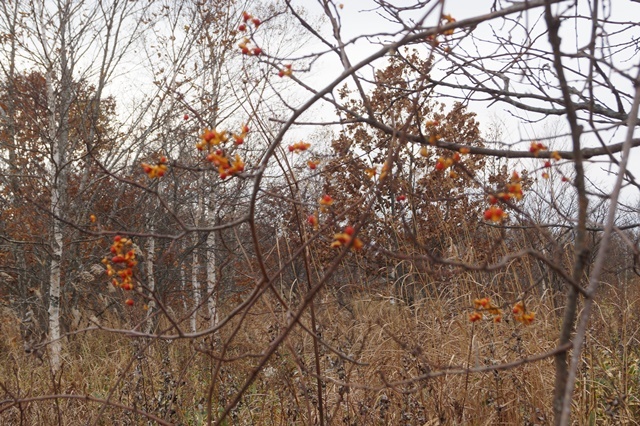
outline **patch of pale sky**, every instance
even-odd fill
[[[467,108],[476,114],[484,134],[490,134],[491,128],[497,126],[502,130],[501,140],[517,149],[527,149],[529,141],[533,139],[546,139],[554,149],[571,149],[566,117],[542,117],[534,113],[518,111],[513,107],[500,103],[470,101]],[[381,45],[397,40],[400,27],[386,19],[373,2],[358,0],[345,0],[340,10],[341,34],[345,42],[358,39],[346,48],[352,65],[364,59],[379,49]],[[495,31],[505,36],[522,37],[525,31],[533,31],[533,36],[539,36],[537,42],[541,49],[550,49],[545,33],[546,26],[541,16],[544,10],[540,8],[529,12],[520,18],[519,26],[508,28],[499,22],[479,26],[473,31],[476,37],[490,41]],[[591,21],[585,19],[572,25],[566,23],[561,29],[562,49],[569,52],[575,52],[585,47],[589,41]],[[459,20],[488,13],[494,4],[493,0],[475,1],[445,1],[443,13],[449,13]],[[307,78],[314,87],[320,88],[338,76],[343,69],[336,54],[329,54],[314,66],[314,70]],[[594,188],[607,192],[613,182],[612,178],[617,168],[608,159],[602,158],[603,162],[588,165],[588,174]],[[640,5],[624,2],[623,7],[613,8],[613,3],[607,3],[608,19],[623,22],[630,16],[630,7],[640,15]],[[620,54],[615,64],[623,71],[634,72],[638,61],[637,52],[630,52],[624,55]],[[612,71],[610,77],[615,83],[617,88],[626,93],[633,93],[633,83]],[[625,127],[614,132],[602,132],[607,143],[621,142],[625,136]],[[640,153],[635,152],[629,162],[629,171],[640,179]],[[432,5],[428,3],[423,9],[411,11],[402,17],[415,20],[422,18]],[[636,204],[640,196],[636,188],[630,187],[624,193],[624,199]],[[309,10],[311,16],[322,14],[317,2],[299,2]],[[587,133],[582,139],[586,146],[596,146],[600,143],[595,137]],[[612,44],[625,41],[620,37],[628,37],[628,33],[611,35],[607,41]],[[615,102],[610,93],[603,93],[598,99],[605,104],[611,105]],[[584,78],[575,73],[569,73],[569,79],[575,79],[576,84],[586,85]],[[436,23],[440,15],[440,11],[438,7],[425,22]],[[532,169],[536,167],[531,161],[518,162],[518,167]],[[378,60],[374,68],[384,67],[384,60]],[[582,3],[580,13],[586,13],[587,4]],[[361,70],[371,75],[374,67]],[[393,2],[408,5],[413,2]],[[501,66],[497,63],[488,65],[494,67]],[[527,84],[523,76],[522,84]]]
[[[358,0],[344,0],[342,9],[338,10],[341,26],[341,35],[344,41],[358,39],[346,48],[352,64],[359,62],[378,50],[384,44],[397,40],[400,27],[386,18],[372,1]],[[514,108],[497,103],[470,101],[467,108],[475,113],[484,133],[488,135],[492,126],[501,126],[503,141],[513,144],[519,141],[556,136],[568,127],[559,124],[563,118],[552,117],[533,124],[517,118]],[[108,93],[116,95],[123,104],[129,107],[142,97],[156,91],[148,65],[153,61],[146,54],[157,54],[150,45],[141,43],[124,58],[117,73],[115,82],[107,88]],[[326,53],[321,60],[314,63],[308,73],[296,74],[315,89],[320,89],[340,75],[343,68],[336,53]],[[450,14],[459,20],[491,12],[493,0],[445,1],[442,12]],[[587,44],[589,33],[589,22],[585,21],[572,29],[566,26],[563,29],[563,48],[574,52]],[[328,22],[322,19],[323,12],[320,8],[320,1],[294,0],[294,5],[305,8],[312,24],[331,40],[331,28]],[[423,9],[408,12],[402,17],[414,21],[421,18],[436,5],[426,22],[431,25],[437,23],[441,10],[437,2],[430,2]],[[624,8],[610,9],[610,19],[625,20],[630,14],[632,9],[640,16],[640,5],[625,2]],[[304,118],[315,121],[333,116],[334,109],[326,103],[315,107]],[[611,182],[611,163],[605,163],[607,170],[597,164],[590,167],[594,182]],[[473,33],[479,38],[489,40],[494,36],[492,31],[506,31],[497,20],[492,30],[489,25],[480,25]],[[627,71],[637,66],[637,54],[630,53],[619,60],[619,65]],[[542,8],[530,12],[523,17],[524,28],[530,28],[539,20]],[[319,42],[312,42],[302,47],[303,53],[320,52],[327,48]],[[640,178],[639,154],[635,154],[630,164],[630,171]],[[382,59],[360,71],[371,76],[373,71],[384,66],[386,60]],[[553,142],[557,148],[568,148],[568,138],[560,136]],[[627,93],[632,93],[632,82],[620,77],[617,82],[618,87],[628,87]],[[622,131],[608,134],[608,142],[619,142],[624,136]],[[296,128],[288,138],[296,139],[308,132],[308,128]],[[295,88],[299,103],[302,103],[312,95]],[[411,5],[413,1],[406,0],[393,2],[398,5]],[[595,139],[587,135],[583,140],[588,144],[595,144]],[[536,31],[544,31],[544,23],[537,22]],[[546,48],[546,36],[542,36],[539,42]],[[526,150],[526,142],[515,147]],[[523,118],[538,119],[535,114]],[[523,35],[514,30],[513,37]],[[614,35],[609,42],[617,42]],[[147,34],[152,40],[155,35]]]

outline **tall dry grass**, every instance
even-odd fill
[[[359,290],[347,293],[327,288],[316,300],[315,309],[320,339],[319,356],[325,421],[338,425],[454,425],[544,425],[550,422],[554,370],[550,359],[524,364],[512,369],[467,374],[456,370],[495,365],[522,359],[553,349],[560,321],[557,296],[551,292],[527,297],[528,308],[537,313],[536,321],[527,327],[508,318],[498,324],[488,321],[471,324],[467,318],[481,284],[462,274],[444,296],[419,296],[410,304],[398,297],[397,285],[366,288],[366,283],[354,283]],[[14,313],[7,309],[2,310],[0,353],[0,375],[3,385],[0,398],[0,423],[4,425],[140,425],[157,423],[129,409],[150,413],[171,424],[190,425],[207,424],[207,399],[211,396],[213,414],[222,411],[250,375],[256,359],[286,325],[287,315],[266,297],[252,309],[229,347],[219,374],[212,383],[216,349],[226,337],[227,329],[214,339],[164,341],[132,338],[103,331],[81,333],[67,338],[63,371],[52,377],[46,355],[41,360],[22,351],[19,323]],[[576,425],[637,424],[640,417],[640,354],[639,281],[608,283],[600,298],[592,321],[575,394],[574,413]],[[300,327],[295,328],[248,389],[225,424],[262,424],[266,425],[315,424],[318,420],[315,362],[312,336]],[[494,291],[487,284],[480,289],[499,303],[517,295],[518,289]],[[112,316],[105,325],[127,327],[125,320]],[[454,371],[425,379],[429,374],[448,370]],[[432,293],[427,287],[416,294]],[[52,395],[66,395],[58,399],[47,398]],[[308,315],[302,321],[309,327]]]

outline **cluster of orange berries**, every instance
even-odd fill
[[[249,38],[245,37],[238,45],[243,55],[249,55],[249,56],[253,55],[258,56],[262,54],[262,50],[259,46],[255,46],[252,48],[249,47],[250,42]]]
[[[210,149],[223,143],[227,141],[228,139],[227,133],[225,131],[219,132],[215,130],[211,130],[206,127],[204,131],[200,137],[200,141],[196,144],[196,148],[200,151],[206,150],[204,148]]]
[[[533,141],[530,145],[529,151],[537,157],[539,152],[549,149],[546,146],[539,142]],[[556,161],[561,160],[561,155],[556,151],[551,152],[551,158]],[[545,160],[543,166],[544,169],[547,169],[551,168],[552,164],[550,160]],[[541,175],[543,179],[549,179],[550,175],[547,171],[543,171]],[[569,180],[563,175],[562,180],[565,182]]]
[[[141,166],[143,170],[148,176],[151,179],[158,177],[162,177],[166,172],[168,167],[166,163],[168,161],[166,157],[162,156],[159,161],[156,165],[150,165],[146,163],[142,163]]]
[[[350,243],[353,250],[361,250],[364,244],[359,238],[353,236],[355,232],[354,228],[350,226],[346,226],[342,232],[334,235],[334,240],[331,245],[331,248],[339,248],[343,246],[348,246]]]
[[[290,152],[295,153],[299,153],[305,151],[310,148],[311,144],[303,141],[299,141],[301,142],[298,142],[288,146],[289,153]]]
[[[223,150],[216,150],[216,151],[207,155],[206,159],[213,164],[218,167],[219,177],[224,180],[228,177],[244,171],[245,164],[241,158],[237,153],[234,159],[230,160],[225,154]]]
[[[240,133],[238,134],[233,134],[234,141],[236,145],[240,145],[243,144],[246,136],[249,132],[250,129],[249,129],[248,125],[244,124],[242,128]]]
[[[392,166],[388,160],[380,167],[379,181],[382,181],[388,176]],[[372,166],[374,167],[364,169],[364,173],[371,179],[374,179],[378,174],[378,170],[376,165]]]
[[[250,39],[245,36],[242,41],[238,45],[243,55],[253,55],[258,56],[262,54],[262,49],[256,45],[252,48],[249,47]],[[243,23],[239,25],[238,30],[242,32],[247,31],[249,21],[253,24],[256,30],[261,24],[260,19],[254,17],[246,11],[243,14]]]
[[[530,145],[529,151],[535,155],[537,156],[541,150],[542,151],[547,150],[547,147],[541,143],[536,141],[532,141]]]
[[[445,23],[443,24],[448,24],[456,22],[456,19],[454,18],[449,14],[446,14],[442,16],[442,21]],[[454,29],[450,29],[443,32],[444,35],[453,35],[454,31]]]
[[[483,216],[485,220],[497,223],[501,222],[504,219],[508,217],[508,215],[502,208],[498,206],[492,205],[484,212]]]
[[[521,301],[515,304],[512,311],[513,312],[514,318],[517,321],[527,325],[532,323],[535,319],[535,312],[526,312],[526,310],[523,302]]]
[[[360,250],[364,245],[361,239],[354,237],[355,229],[350,226],[346,226],[342,232],[334,234],[333,242],[330,247],[333,248],[337,248],[351,244],[351,248],[354,250]],[[324,194],[317,202],[321,205],[320,209],[322,212],[326,212],[328,207],[334,204],[334,199],[328,194]],[[319,213],[317,210],[315,213],[308,216],[307,219],[307,223],[317,230],[319,226]]]
[[[288,151],[292,153],[300,153],[308,150],[311,146],[311,144],[307,142],[301,141],[288,146]],[[316,170],[321,161],[315,159],[307,160],[307,166],[312,170]]]
[[[209,152],[205,159],[218,167],[219,175],[221,179],[232,176],[243,171],[246,165],[237,153],[233,159],[229,158],[224,151],[218,147],[229,140],[226,130],[220,132],[206,128],[200,138],[200,141],[196,144],[196,148],[200,151],[204,151],[205,149]],[[236,134],[232,134],[235,144],[239,145],[243,144],[250,128],[246,124],[242,126],[240,133]]]
[[[135,252],[132,246],[133,244],[130,239],[115,235],[113,243],[110,248],[110,252],[114,256],[110,259],[104,257],[101,262],[105,265],[107,275],[112,278],[111,282],[114,287],[121,288],[126,291],[130,291],[134,289],[133,278],[133,269],[137,264]],[[133,305],[133,299],[128,299],[124,302],[128,305]]]
[[[456,163],[460,162],[461,158],[460,154],[457,152],[451,157],[442,157],[444,156],[439,157],[436,163],[435,169],[438,171],[443,171],[451,167]],[[455,177],[458,175],[453,171],[451,171],[450,174],[451,177]]]
[[[501,322],[502,318],[502,311],[497,307],[492,304],[490,298],[484,297],[486,298],[476,299],[474,300],[474,304],[475,312],[469,315],[469,319],[472,323],[483,319],[483,311],[493,316],[493,322]]]
[[[326,194],[322,196],[318,201],[321,206],[325,208],[332,205],[334,202],[333,198],[328,194]]]
[[[292,74],[292,64],[286,64],[283,69],[279,70],[278,74],[280,78],[287,76],[291,76]]]
[[[514,171],[511,176],[510,180],[507,184],[504,192],[501,192],[496,195],[489,195],[488,200],[491,205],[484,213],[484,219],[490,221],[498,223],[505,219],[508,215],[501,207],[497,206],[498,201],[506,202],[512,199],[518,200],[522,199],[523,195],[521,179],[518,173]]]
[[[244,10],[243,15],[243,23],[238,27],[239,31],[243,32],[247,30],[247,25],[250,21],[253,24],[256,29],[261,25],[261,23],[260,19],[254,17],[250,14]]]
[[[467,154],[471,151],[466,147],[462,147],[459,151],[454,153],[452,157],[445,157],[443,156],[439,157],[434,168],[438,171],[444,171],[448,169],[457,163],[461,161],[461,154]],[[428,151],[426,147],[422,147],[420,153],[423,156],[428,156]],[[450,170],[449,177],[455,178],[459,175],[454,170]]]
[[[494,306],[489,298],[485,297],[480,299],[475,299],[473,303],[475,311],[469,315],[469,319],[472,323],[483,319],[484,317],[483,313],[486,313],[492,316],[493,322],[498,323],[502,321],[502,311],[496,306]],[[531,312],[526,312],[523,302],[521,301],[515,304],[512,311],[515,320],[527,325],[532,323],[535,318],[535,313]]]

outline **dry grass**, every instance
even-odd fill
[[[357,425],[399,424],[414,425],[464,424],[475,425],[549,424],[554,371],[551,359],[527,364],[511,370],[468,374],[448,374],[418,381],[418,377],[447,368],[487,366],[517,360],[552,349],[560,320],[549,295],[537,300],[529,298],[529,308],[537,313],[537,320],[531,327],[509,321],[497,324],[488,321],[471,325],[467,319],[474,295],[471,285],[465,290],[444,298],[424,298],[409,306],[392,296],[391,292],[372,291],[340,296],[340,303],[329,291],[319,296],[315,308],[322,344],[319,351],[325,419],[334,424]],[[104,399],[156,415],[170,423],[188,425],[206,424],[207,396],[211,390],[213,413],[221,412],[251,373],[257,357],[283,328],[287,315],[274,313],[269,304],[258,303],[244,321],[236,338],[229,345],[222,368],[210,391],[215,360],[207,354],[215,353],[229,331],[223,331],[216,341],[144,341],[100,331],[77,335],[67,341],[64,368],[60,375],[52,378],[45,355],[43,361],[22,351],[19,323],[8,309],[2,312],[0,351],[0,373],[3,385],[0,423],[8,425],[86,424],[109,425],[142,425],[148,422],[142,415],[97,402]],[[640,374],[639,320],[637,311],[640,295],[637,285],[607,286],[602,294],[591,326],[575,396],[574,412],[576,424],[636,424],[640,415],[639,396]],[[228,420],[228,424],[313,424],[318,421],[314,350],[312,336],[297,326],[256,378]],[[97,400],[47,399],[8,407],[8,400],[33,398],[56,394],[87,395]],[[111,325],[126,326],[117,318],[110,318]]]

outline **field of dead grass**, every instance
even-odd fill
[[[385,291],[362,291],[338,297],[326,290],[316,301],[315,309],[319,340],[318,353],[324,423],[338,425],[541,425],[550,424],[554,370],[551,358],[524,364],[512,369],[467,373],[464,369],[485,367],[525,359],[553,348],[561,319],[551,294],[528,299],[528,308],[536,312],[536,321],[528,327],[510,320],[507,314],[502,323],[468,321],[474,295],[461,289],[444,297],[422,298],[409,305]],[[279,313],[270,302],[263,301],[250,310],[219,364],[219,347],[228,337],[227,327],[215,338],[170,341],[133,338],[100,330],[69,336],[65,342],[64,369],[53,377],[45,355],[42,359],[23,352],[19,320],[9,308],[2,311],[0,351],[0,425],[138,425],[151,424],[206,425],[209,399],[212,414],[220,413],[247,380],[260,356],[286,325],[286,312]],[[637,283],[604,286],[590,329],[575,394],[574,413],[575,425],[637,424],[640,417],[640,348],[639,287]],[[296,326],[246,390],[225,424],[253,425],[317,424],[319,420],[316,363],[312,335]],[[102,324],[127,328],[127,322],[113,316]],[[308,315],[302,323],[310,324]]]

